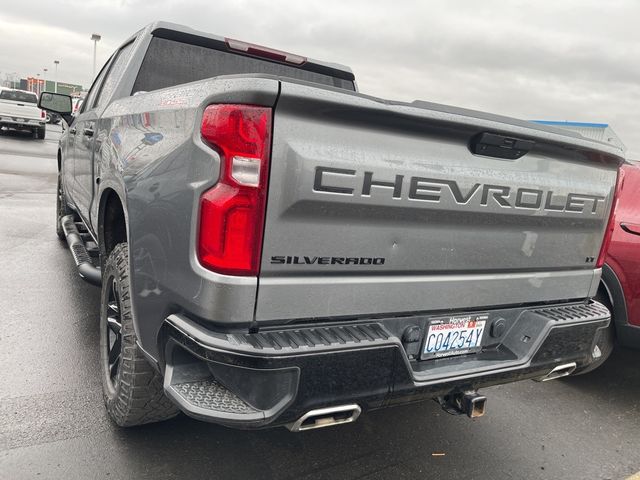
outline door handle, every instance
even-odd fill
[[[471,152],[478,155],[487,156],[503,159],[512,160],[519,159],[528,153],[535,146],[535,142],[531,140],[508,137],[488,132],[484,132],[473,137],[469,145]]]
[[[94,130],[89,128],[84,128],[83,131],[83,135],[88,137],[92,137],[94,133]]]
[[[73,127],[69,129],[69,133],[75,135],[77,130],[76,131],[76,127]]]

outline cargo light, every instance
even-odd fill
[[[624,175],[624,171],[620,169],[618,171],[616,184],[613,197],[610,214],[600,251],[596,264],[596,268],[602,268],[605,262],[606,257],[615,227],[616,209],[621,190],[623,185]]]
[[[228,38],[225,38],[225,42],[230,49],[246,53],[252,55],[267,58],[278,61],[298,65],[303,65],[307,60],[307,58],[302,56],[262,46]]]
[[[221,158],[220,176],[216,185],[203,193],[200,199],[200,213],[197,252],[200,263],[206,268],[223,274],[246,276],[254,276],[258,274],[261,255],[267,189],[271,134],[271,108],[258,106],[221,104],[208,106],[204,112],[201,127],[202,140],[219,153]]]

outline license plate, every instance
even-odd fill
[[[25,119],[21,118],[15,118],[13,119],[17,122],[23,123],[26,123]]]
[[[482,338],[488,318],[488,314],[474,314],[472,315],[465,315],[433,318],[429,322],[423,346],[421,359],[438,358],[473,353],[481,350]]]

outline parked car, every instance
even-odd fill
[[[629,163],[622,166],[621,171],[622,180],[615,215],[615,223],[603,270],[602,285],[599,292],[599,296],[611,309],[613,316],[613,321],[608,333],[611,336],[615,335],[619,344],[626,347],[640,348],[640,163]]]
[[[46,119],[46,123],[57,124],[61,123],[61,116],[58,114],[54,112],[47,112]]]
[[[129,38],[102,68],[75,118],[70,96],[43,93],[39,105],[62,114],[69,127],[61,137],[58,154],[57,235],[66,240],[82,277],[101,287],[100,359],[106,411],[118,425],[129,426],[170,418],[180,410],[196,418],[243,429],[285,425],[294,432],[351,422],[363,411],[434,398],[448,411],[482,416],[486,399],[477,392],[479,388],[525,379],[551,380],[589,366],[607,346],[601,333],[610,323],[609,309],[594,300],[608,236],[622,150],[568,132],[505,117],[424,102],[401,103],[359,94],[350,68],[165,23],[155,23]]]
[[[0,87],[0,130],[4,127],[19,130],[27,130],[32,132],[34,138],[44,139],[46,132],[46,116],[45,111],[38,108],[37,105],[38,99],[35,93],[22,90]]]
[[[84,98],[80,97],[73,97],[72,100],[72,115],[77,115],[81,108],[84,100]]]

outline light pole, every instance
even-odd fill
[[[48,70],[47,68],[43,68],[43,70],[44,86],[43,91],[46,91],[47,87],[47,74]]]
[[[91,37],[91,39],[94,43],[93,56],[93,70],[92,81],[95,77],[96,73],[96,58],[97,42],[101,40],[101,36],[99,34],[93,33]]]
[[[54,92],[57,93],[57,73],[59,62],[60,64],[59,60],[54,60],[55,69],[54,78]]]

